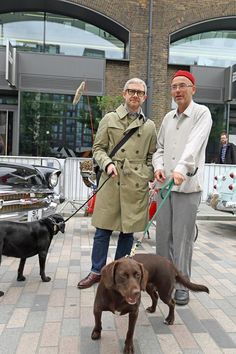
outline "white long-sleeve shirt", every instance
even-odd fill
[[[198,104],[192,101],[183,113],[178,115],[177,110],[173,110],[166,114],[164,118],[157,137],[157,150],[154,154],[152,160],[155,171],[160,169],[164,170],[167,179],[175,171],[184,175],[186,179],[180,186],[174,186],[172,190],[185,193],[189,193],[201,191],[203,190],[203,178],[205,158],[205,152],[212,124],[212,120],[210,111],[206,106]],[[186,176],[186,172],[193,173],[197,167],[199,169],[194,177],[190,177]]]

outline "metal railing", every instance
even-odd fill
[[[65,198],[67,204],[71,203],[75,208],[77,203],[81,204],[86,201],[91,193],[91,188],[87,187],[83,181],[81,174],[80,167],[80,162],[89,159],[83,158],[79,158],[71,157],[64,159],[58,159],[50,157],[37,157],[15,156],[1,156],[0,161],[24,164],[31,164],[52,167],[60,169],[62,173],[60,177],[60,182],[56,189],[56,191],[61,193]],[[214,189],[214,176],[224,174],[228,171],[235,169],[235,165],[207,164],[205,164],[204,177],[204,186],[202,198],[202,202],[205,202],[207,200],[208,194],[212,193]]]

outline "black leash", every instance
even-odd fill
[[[112,176],[112,172],[109,176],[108,174],[108,178],[106,179],[105,180],[101,185],[89,198],[89,199],[84,202],[74,213],[67,218],[64,222],[66,222],[72,217],[87,204],[99,191],[110,178]]]

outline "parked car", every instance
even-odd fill
[[[214,177],[214,192],[208,197],[207,204],[213,208],[220,211],[227,212],[234,214],[236,214],[236,169],[227,169],[223,175],[219,175]]]
[[[0,162],[0,219],[9,219],[26,220],[30,221],[34,219],[38,219],[42,217],[47,216],[55,212],[58,205],[64,201],[64,198],[55,189],[58,183],[61,170],[49,167],[32,165],[24,165],[12,163],[4,163]]]

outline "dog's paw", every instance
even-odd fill
[[[26,278],[24,277],[26,276],[20,275],[17,276],[17,281],[25,281]]]
[[[95,328],[92,332],[91,337],[91,339],[96,340],[101,338],[101,331],[95,330]]]
[[[51,278],[47,276],[43,276],[45,277],[41,277],[42,281],[45,282],[50,282],[51,280]]]
[[[4,295],[4,292],[0,291],[0,297]]]
[[[150,307],[146,308],[146,311],[150,313],[154,313],[156,309],[157,308],[153,308],[151,305]]]
[[[169,325],[173,325],[174,321],[174,318],[168,318],[168,317],[164,320],[164,324]]]
[[[128,346],[126,343],[123,351],[124,354],[134,354],[134,349],[133,344],[129,344]]]

